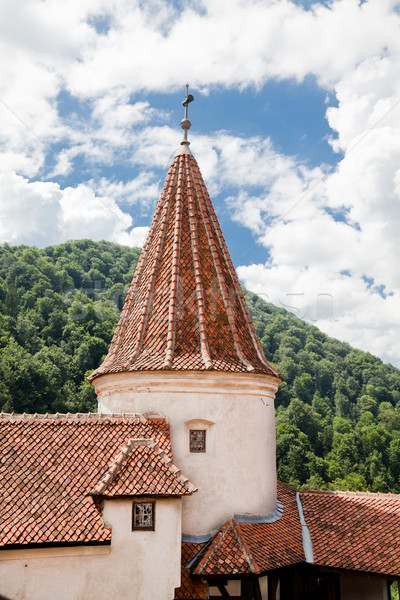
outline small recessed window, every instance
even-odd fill
[[[190,430],[190,453],[206,453],[206,430]]]
[[[132,528],[133,530],[142,529],[150,530],[154,530],[155,520],[155,502],[133,502]]]

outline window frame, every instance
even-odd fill
[[[132,505],[132,520],[131,524],[132,528],[132,531],[155,531],[155,517],[156,515],[155,508],[156,503],[155,500],[141,500],[139,501],[134,501]],[[138,526],[135,525],[135,510],[136,506],[146,505],[144,504],[150,504],[152,507],[152,524],[149,526],[146,525]]]
[[[207,453],[207,428],[189,428],[189,450],[190,454],[203,454]],[[204,443],[203,448],[198,450],[192,449],[192,433],[199,433],[200,431],[203,435],[203,441]],[[196,443],[195,440],[194,443]]]

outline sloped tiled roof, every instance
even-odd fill
[[[208,575],[219,575],[222,573],[236,574],[259,573],[259,569],[257,565],[254,561],[238,524],[234,518],[224,525],[215,537],[211,545],[204,553],[196,568],[195,573],[200,575],[204,572]]]
[[[400,495],[342,492],[301,491],[300,495],[305,519],[311,535],[315,564],[337,568],[389,575],[400,576]]]
[[[269,570],[301,563],[305,560],[302,544],[302,535],[296,501],[296,488],[282,484],[278,484],[278,496],[283,504],[284,508],[282,517],[273,523],[238,523],[234,520],[228,521],[216,535],[210,545],[196,563],[193,573],[201,576],[248,574],[259,574]]]
[[[171,369],[178,370],[210,370],[240,372],[248,371],[279,376],[266,360],[256,333],[213,207],[196,161],[192,155],[184,152],[177,155],[171,166],[144,246],[108,353],[103,363],[88,379],[92,380],[102,374],[126,371]]]
[[[2,414],[0,418],[0,542],[0,546],[53,543],[103,543],[111,540],[111,532],[104,528],[101,514],[95,501],[90,494],[94,487],[107,471],[116,454],[130,439],[143,438],[154,440],[167,457],[172,458],[168,426],[164,419],[135,416],[63,415],[26,415],[20,416]]]
[[[173,463],[171,459],[164,451],[160,450],[154,440],[142,439],[129,440],[112,462],[107,471],[91,492],[95,494],[110,497],[132,495],[162,495],[175,496],[190,495],[197,490]]]
[[[305,521],[305,527],[310,533],[313,558],[313,565],[388,576],[400,577],[400,495],[345,492],[309,491],[298,492]],[[295,488],[278,482],[278,496],[283,505],[283,516],[273,523],[254,523],[230,521],[226,523],[195,561],[192,570],[194,576],[206,577],[264,573],[276,569],[306,562],[303,546],[303,534]]]
[[[208,596],[207,593],[207,584],[205,580],[199,577],[193,577],[188,566],[196,555],[205,545],[204,543],[196,544],[183,542],[181,548],[181,583],[180,587],[175,589],[174,600],[206,600]]]

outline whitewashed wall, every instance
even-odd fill
[[[174,462],[199,490],[195,495],[183,498],[183,532],[187,534],[206,534],[218,528],[235,513],[267,515],[276,509],[276,455],[274,398],[278,383],[277,378],[247,373],[183,372],[139,372],[111,374],[99,377],[93,382],[98,396],[98,411],[105,413],[137,413],[155,412],[164,415],[170,423]],[[207,430],[208,445],[206,454],[190,454],[188,431],[202,423]]]
[[[111,499],[105,501],[104,520],[112,526],[112,546],[96,546],[0,551],[0,595],[11,600],[109,600],[113,598],[135,600],[171,600],[174,596],[174,589],[180,585],[181,527],[181,500],[176,498],[156,499],[156,520],[155,531],[131,531],[132,501],[125,499]]]

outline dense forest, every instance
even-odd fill
[[[269,304],[250,292],[244,292],[267,359],[276,366],[285,378],[276,398],[278,476],[282,480],[302,487],[400,492],[400,371],[375,357],[329,337],[285,310]],[[6,412],[83,412],[96,410],[95,394],[86,377],[101,361],[106,352],[138,258],[139,250],[108,243],[83,240],[45,248],[0,246],[0,409]]]

